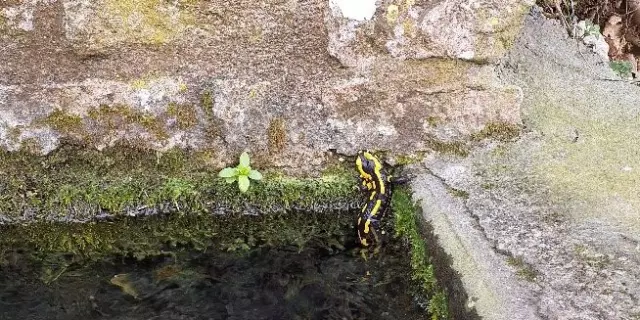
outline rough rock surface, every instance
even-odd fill
[[[414,186],[416,199],[422,204],[426,218],[432,222],[441,244],[452,256],[454,266],[461,274],[473,305],[484,319],[638,319],[640,315],[640,192],[640,106],[640,88],[616,78],[602,58],[568,36],[560,23],[534,12],[527,20],[521,36],[510,53],[502,62],[502,78],[523,87],[523,120],[527,129],[518,141],[509,143],[489,143],[466,158],[430,156],[422,163],[430,170],[417,178]]]
[[[251,150],[258,164],[286,168],[296,172],[322,167],[328,149],[351,155],[363,148],[391,150],[391,154],[414,154],[443,144],[464,141],[490,124],[520,125],[521,89],[498,79],[493,64],[511,44],[531,1],[499,0],[482,3],[447,0],[431,6],[422,1],[381,1],[361,0],[356,2],[311,0],[297,1],[207,1],[25,0],[0,3],[0,146],[12,150],[23,147],[44,154],[58,147],[62,138],[76,138],[97,149],[121,141],[161,151],[174,147],[212,150],[218,166],[231,164],[242,149]]]

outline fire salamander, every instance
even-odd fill
[[[357,225],[358,235],[360,242],[363,247],[369,247],[373,244],[376,244],[376,253],[381,244],[381,236],[385,232],[380,230],[380,220],[388,213],[392,194],[392,186],[398,184],[407,182],[408,178],[395,178],[390,175],[388,175],[381,162],[370,151],[360,151],[355,162],[356,168],[360,175],[362,182],[359,189],[364,192],[368,192],[368,199],[357,218]]]

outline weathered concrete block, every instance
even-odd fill
[[[385,46],[392,56],[404,59],[422,59],[432,57],[444,57],[475,61],[494,61],[504,55],[515,39],[520,29],[522,21],[534,1],[522,0],[514,0],[496,1],[490,4],[482,4],[472,1],[442,1],[432,4],[412,0],[403,2],[393,1],[386,5],[386,20],[391,36],[386,42]]]
[[[446,58],[473,61],[495,61],[504,55],[513,43],[520,29],[522,20],[533,2],[528,0],[507,0],[484,4],[466,1],[442,1],[428,4],[421,1],[408,0],[406,1],[383,1],[374,17],[374,11],[369,10],[367,5],[362,4],[359,11],[351,8],[348,2],[331,1],[331,7],[326,16],[326,23],[329,36],[329,52],[346,66],[364,68],[378,55],[385,51],[395,58],[406,59]],[[376,1],[361,1],[368,4]]]
[[[13,151],[26,146],[42,154],[52,151],[63,139],[74,138],[100,149],[124,140],[135,146],[163,151],[174,147],[214,150],[217,165],[229,164],[243,149],[256,150],[256,162],[300,172],[319,170],[325,162],[324,152],[332,149],[349,155],[365,148],[388,150],[390,156],[420,152],[451,144],[458,148],[476,133],[493,124],[520,125],[519,105],[522,98],[519,88],[499,81],[491,64],[462,61],[467,58],[449,49],[427,49],[439,53],[425,56],[401,53],[420,46],[407,43],[388,51],[388,41],[395,41],[394,26],[414,16],[413,11],[427,10],[421,3],[402,2],[396,20],[390,22],[387,8],[395,4],[370,1],[253,2],[197,1],[34,1],[7,4],[2,11],[4,31],[0,32],[4,63],[0,65],[0,145]],[[501,3],[505,10],[474,8],[489,18],[507,16],[510,11],[524,9],[522,2]],[[456,21],[465,32],[481,31],[476,14],[473,21]],[[445,9],[455,11],[449,1],[444,2]],[[517,15],[509,22],[516,25]]]

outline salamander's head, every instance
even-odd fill
[[[356,167],[360,174],[360,177],[366,180],[372,180],[376,165],[374,161],[371,160],[372,154],[368,151],[360,151],[356,158]]]

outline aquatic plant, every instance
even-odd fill
[[[237,180],[240,191],[243,193],[247,191],[250,185],[250,179],[257,180],[262,180],[262,174],[256,170],[252,169],[250,166],[250,160],[249,156],[247,152],[243,152],[240,157],[238,166],[234,168],[229,167],[222,169],[219,173],[219,177],[225,178],[227,183],[232,183]]]

